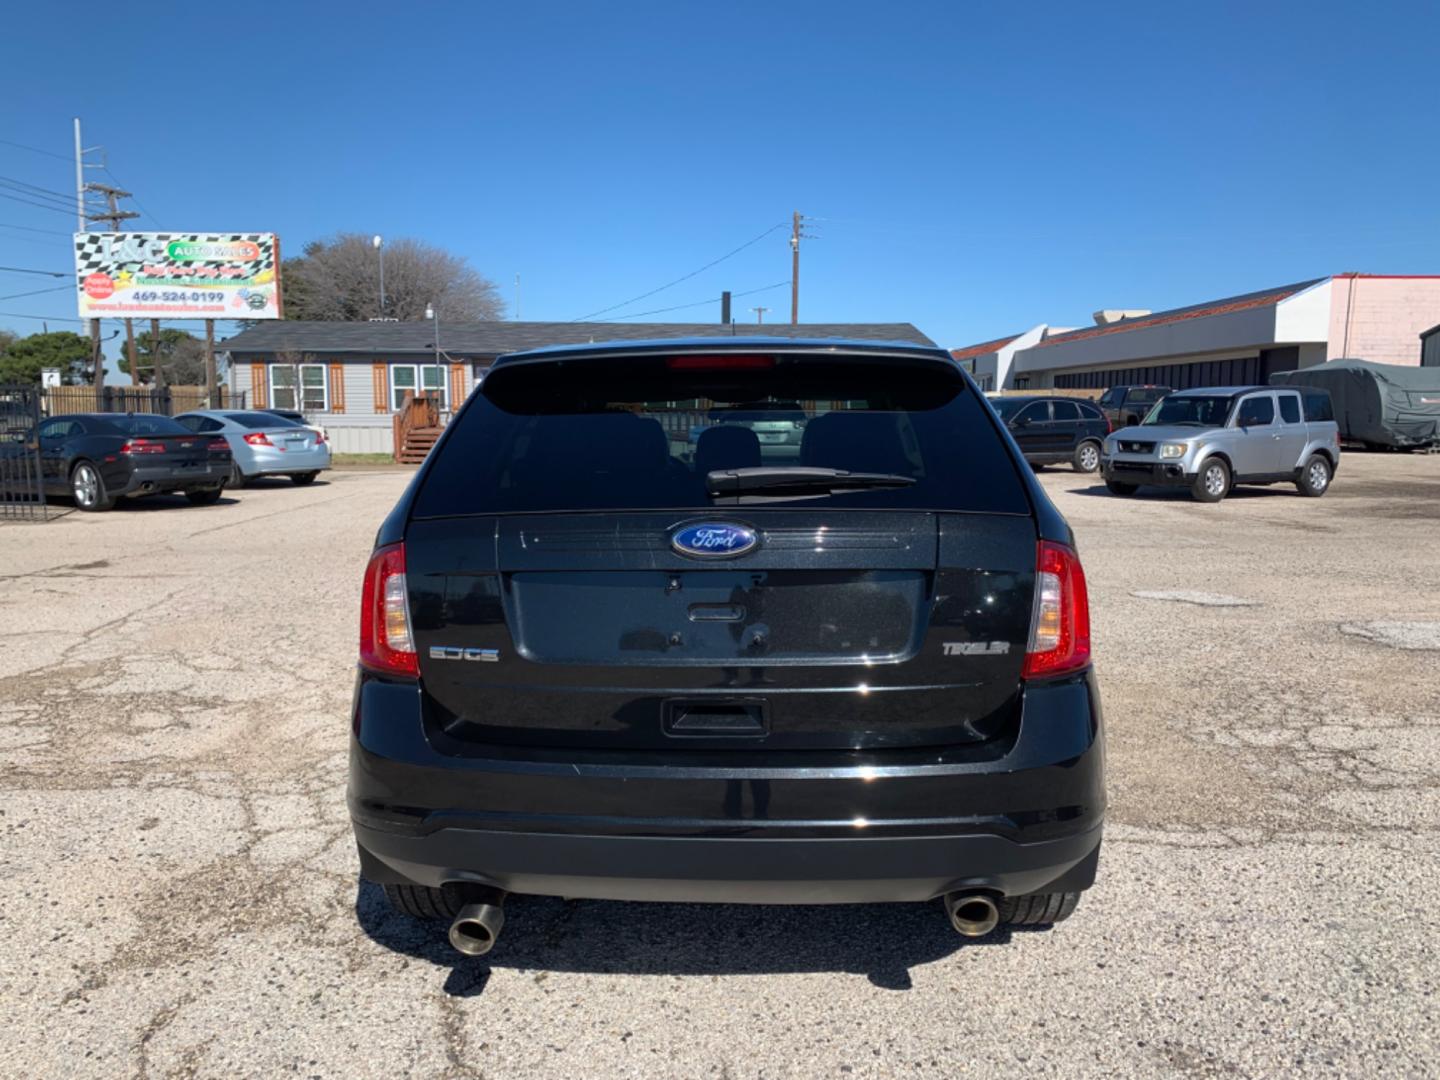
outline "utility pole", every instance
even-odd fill
[[[205,388],[207,407],[212,409],[220,407],[220,403],[217,399],[217,375],[214,342],[215,319],[207,318],[204,323],[205,327]],[[295,389],[297,399],[296,408],[302,408],[301,399],[303,393],[300,386],[299,371],[297,366]]]
[[[757,325],[763,325],[763,314],[770,310],[768,307],[752,307],[751,310],[757,314]]]
[[[153,361],[152,365],[154,384],[156,388],[163,389],[166,385],[163,369],[160,359],[161,353],[160,322],[158,318],[152,318],[150,322],[152,338],[151,346]]]
[[[520,295],[521,275],[517,272],[515,276],[514,313],[513,318],[516,322],[520,321]]]
[[[794,211],[792,217],[792,235],[790,241],[792,249],[792,272],[791,325],[798,325],[799,284],[800,272],[800,241],[803,237],[802,229],[803,221],[803,215],[798,211]]]
[[[81,122],[78,117],[73,119],[76,193],[77,233],[86,232],[87,226],[85,209],[84,152],[81,134]],[[98,388],[103,387],[104,377],[101,353],[99,321],[92,318],[89,322],[90,349],[93,375],[92,381],[97,390],[97,409],[98,407]]]
[[[121,211],[118,207],[118,198],[130,197],[130,193],[111,186],[92,182],[84,185],[82,192],[100,193],[106,199],[108,212],[83,214],[86,221],[109,221],[111,232],[120,231],[120,221],[139,217],[138,213],[131,211]],[[132,319],[126,318],[124,322],[127,340],[127,351],[132,385],[139,385],[139,375]],[[103,363],[97,354],[95,386],[103,386]],[[95,337],[98,342],[98,322],[95,322],[96,332]]]

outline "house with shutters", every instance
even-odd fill
[[[459,406],[499,355],[547,346],[618,340],[675,339],[724,335],[888,341],[934,344],[910,323],[891,323],[739,325],[735,324],[494,322],[440,324],[438,331],[434,322],[321,322],[278,320],[260,322],[217,344],[217,351],[228,355],[226,381],[233,394],[243,394],[248,407],[297,409],[326,428],[336,453],[397,453],[395,418],[417,394],[437,398],[441,423]]]

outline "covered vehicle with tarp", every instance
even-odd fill
[[[1355,359],[1341,359],[1298,370],[1271,374],[1269,384],[1328,390],[1342,439],[1371,446],[1402,448],[1421,448],[1440,444],[1440,369],[1381,364]]]

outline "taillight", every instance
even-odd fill
[[[1107,434],[1113,433],[1114,429],[1113,423],[1108,415],[1103,415],[1107,425]]]
[[[1091,647],[1087,589],[1084,573],[1076,553],[1067,546],[1042,540],[1038,545],[1035,596],[1030,638],[1022,674],[1027,679],[1053,676],[1081,670],[1090,663]]]
[[[207,451],[212,452],[222,451],[228,453],[230,448],[227,440],[223,438],[214,438],[209,441],[207,445]]]
[[[315,445],[323,445],[327,442],[324,433],[317,429],[315,432]]]
[[[266,434],[262,432],[254,432],[243,436],[243,440],[248,444],[255,446],[271,446],[273,445]]]
[[[382,548],[373,555],[366,569],[362,593],[360,660],[362,665],[375,671],[415,677],[418,673],[418,661],[411,635],[406,594],[405,554],[403,543]]]
[[[126,441],[119,449],[119,453],[129,455],[152,454],[165,453],[165,447],[160,443],[152,442],[144,438],[134,438]]]

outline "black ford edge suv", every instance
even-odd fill
[[[450,921],[450,941],[464,953],[485,953],[497,939],[508,892],[605,899],[779,903],[925,901],[940,897],[956,930],[977,937],[1001,924],[1047,924],[1066,918],[1096,875],[1105,802],[1100,700],[1091,664],[1087,587],[1070,532],[969,377],[941,349],[889,343],[728,338],[561,347],[502,357],[456,416],[381,529],[365,577],[348,796],[363,872],[404,913]],[[790,418],[798,402],[806,415],[799,444],[763,442],[754,429],[772,405]]]

